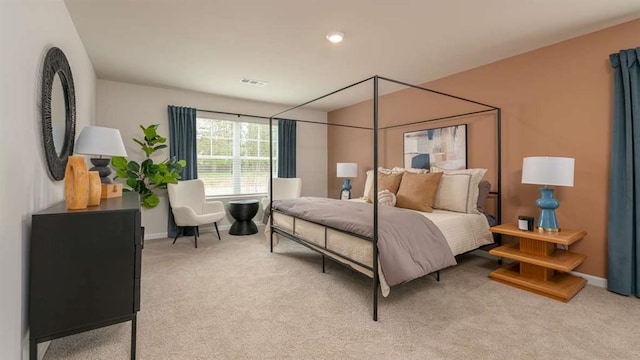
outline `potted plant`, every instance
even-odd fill
[[[125,191],[137,191],[140,195],[141,206],[147,208],[153,208],[157,206],[160,200],[158,195],[154,191],[157,189],[166,189],[168,184],[176,184],[180,178],[180,173],[186,165],[186,161],[173,158],[167,159],[159,163],[155,163],[151,156],[157,151],[167,147],[166,142],[167,139],[157,134],[158,124],[154,124],[147,127],[140,125],[144,135],[142,140],[134,138],[133,140],[140,145],[147,158],[141,163],[134,161],[129,161],[123,157],[113,157],[111,163],[116,170],[116,178],[121,178],[126,179],[126,184],[132,189],[125,189]]]

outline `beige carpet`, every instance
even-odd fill
[[[142,302],[138,320],[138,358],[146,360],[167,359],[611,359],[640,359],[640,300],[616,295],[589,285],[567,304],[523,291],[489,280],[488,273],[497,266],[494,261],[471,255],[460,258],[457,266],[444,270],[440,283],[430,276],[393,288],[390,296],[380,300],[378,323],[371,320],[371,302],[370,279],[329,261],[326,274],[322,274],[320,256],[299,245],[284,239],[273,254],[269,253],[261,235],[234,237],[224,233],[222,242],[209,233],[201,236],[198,249],[194,249],[192,239],[182,238],[173,247],[170,240],[147,241],[143,256]],[[125,323],[53,341],[44,359],[129,359],[130,324]]]

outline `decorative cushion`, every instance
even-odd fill
[[[403,173],[392,173],[388,174],[382,173],[378,173],[378,191],[385,190],[389,190],[391,193],[396,194],[403,176]],[[373,202],[373,183],[370,188],[371,188],[367,196],[367,202]]]
[[[396,206],[399,207],[426,212],[433,212],[432,204],[440,181],[444,173],[428,173],[418,174],[410,172],[405,172],[402,178],[399,189],[396,195]]]
[[[487,169],[467,169],[463,170],[447,171],[444,172],[434,199],[433,207],[439,209],[450,211],[479,214],[477,206],[478,196],[479,190],[478,186]]]
[[[364,199],[368,198],[368,194],[370,193],[371,189],[373,186],[373,169],[366,171],[366,177],[363,194],[362,198]]]
[[[410,168],[395,167],[391,169],[391,172],[397,173],[398,172],[409,172],[422,174],[423,173],[428,173],[429,171],[428,169]]]
[[[388,190],[383,190],[378,193],[378,201],[379,205],[391,206],[391,207],[395,206],[396,202],[396,195],[395,195]]]
[[[395,173],[393,174],[408,172],[421,173],[425,173],[430,172],[426,169],[417,169],[409,168],[407,169],[399,167],[395,167],[391,169],[388,169],[380,167],[378,169],[380,173],[388,174]],[[367,198],[370,192],[373,185],[373,170],[367,170],[366,173],[366,178],[364,187],[363,198]]]
[[[484,213],[485,207],[486,202],[490,192],[491,185],[489,181],[485,180],[484,180],[479,183],[478,188],[479,189],[477,203],[477,208],[479,212]]]

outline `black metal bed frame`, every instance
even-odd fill
[[[497,160],[497,190],[489,193],[496,196],[497,203],[496,208],[497,222],[501,223],[502,210],[501,201],[502,178],[501,133],[501,109],[497,107],[439,91],[376,75],[331,92],[296,106],[287,109],[269,117],[270,139],[270,154],[273,154],[273,121],[283,119],[278,116],[293,110],[300,108],[327,97],[369,81],[373,79],[373,124],[371,128],[367,127],[343,124],[333,124],[306,120],[286,119],[306,123],[311,123],[328,126],[334,126],[367,130],[372,130],[374,139],[373,150],[373,168],[378,170],[379,164],[378,157],[379,131],[388,129],[446,120],[492,112],[496,112]],[[439,95],[482,106],[488,109],[483,110],[451,115],[379,128],[379,80],[382,80]],[[373,320],[378,321],[378,289],[380,281],[378,270],[378,191],[373,191],[373,237],[367,237],[319,224],[325,227],[325,241],[323,250],[331,254],[371,271],[373,275],[372,291],[373,295]],[[355,260],[326,248],[327,228],[373,242],[372,267]],[[271,215],[270,225],[270,252],[273,252],[273,239],[274,233],[284,236],[322,255],[322,271],[325,272],[325,254],[315,248],[320,246],[295,235],[295,217],[288,215],[294,218],[293,234],[282,228],[274,225],[272,204],[273,198],[273,156],[269,156],[270,164],[269,211]],[[378,172],[373,170],[373,189],[378,189]],[[347,266],[348,265],[330,257],[338,263]],[[439,281],[440,276],[438,271],[435,277]]]

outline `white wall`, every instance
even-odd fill
[[[27,289],[28,279],[28,255],[30,232],[31,214],[63,199],[64,187],[63,182],[52,181],[49,177],[41,139],[40,102],[41,67],[46,51],[53,46],[61,47],[69,60],[75,84],[77,112],[77,128],[93,123],[95,115],[95,94],[96,76],[94,70],[62,0],[42,0],[36,1],[0,0],[0,103],[2,127],[0,146],[2,178],[0,185],[1,196],[0,207],[1,211],[0,226],[2,237],[0,241],[0,359],[28,359]]]
[[[97,80],[97,117],[96,121],[98,125],[120,129],[129,157],[138,161],[143,159],[144,155],[137,145],[131,139],[140,135],[139,125],[160,124],[159,133],[168,138],[168,124],[167,105],[173,105],[194,107],[200,109],[264,116],[270,116],[287,108],[288,106],[251,101],[183,90],[137,85],[105,80]],[[297,175],[303,179],[303,196],[326,196],[327,186],[327,137],[326,126],[300,123],[297,129]],[[143,210],[142,220],[147,238],[165,237],[168,208],[166,194],[162,194],[160,206],[150,210]],[[326,122],[326,112],[318,111],[301,111],[287,116],[308,120]],[[159,154],[158,160],[162,160],[168,156],[168,149]],[[229,226],[229,218],[220,224],[223,229]],[[261,212],[256,216],[261,219]]]

